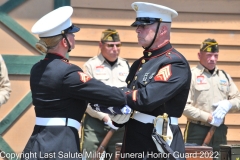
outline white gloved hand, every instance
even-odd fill
[[[217,118],[223,119],[227,113],[232,107],[232,104],[227,100],[223,100],[218,102],[212,105],[216,107],[217,107],[213,113],[213,116]]]
[[[119,127],[117,127],[112,124],[112,121],[109,117],[107,122],[103,122],[110,127],[115,130],[118,130]]]
[[[114,106],[116,107],[112,106],[108,107],[108,106],[98,104],[94,104],[90,103],[90,105],[92,108],[92,109],[96,111],[105,113],[113,115],[122,114],[129,114],[133,111],[132,110],[128,105],[120,106]]]
[[[218,127],[222,124],[223,120],[223,118],[218,118],[214,116],[213,115],[212,120],[210,124]]]
[[[131,114],[119,114],[115,115],[110,115],[108,116],[112,119],[111,120],[119,124],[122,124],[127,122],[130,118]]]

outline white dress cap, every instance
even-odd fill
[[[55,36],[63,33],[61,32],[72,26],[72,23],[70,18],[73,12],[73,8],[70,6],[62,6],[64,7],[60,7],[50,12],[37,21],[33,26],[31,30],[33,34],[38,34],[39,37],[48,37]],[[79,28],[75,26],[73,26],[75,32],[79,31]],[[72,33],[74,33],[73,31]]]
[[[172,18],[179,16],[178,15],[178,13],[174,10],[165,6],[155,4],[151,3],[143,2],[133,2],[131,6],[136,12],[136,22],[139,18],[139,20],[142,18],[153,18],[161,19],[162,22],[172,22]],[[142,19],[141,22],[137,23],[139,25],[141,24],[139,23],[144,23]],[[131,26],[136,26],[134,25],[134,24]],[[153,23],[148,23],[151,24]]]

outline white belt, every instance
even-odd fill
[[[145,114],[137,111],[136,110],[133,114],[132,118],[143,123],[153,123],[153,122],[156,117],[151,115]],[[171,122],[170,124],[174,125],[178,125],[178,118],[174,117],[167,117],[170,118],[170,122]]]
[[[36,117],[36,125],[45,126],[69,126],[76,128],[78,130],[79,130],[81,125],[80,124],[78,121],[70,118],[68,118],[67,123],[67,125],[66,124],[66,118],[44,118]]]

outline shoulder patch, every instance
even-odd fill
[[[161,68],[160,68],[157,74],[154,78],[155,81],[168,81],[168,80],[171,76],[172,75],[171,68],[171,64],[165,66]]]
[[[82,81],[84,83],[90,80],[92,78],[90,77],[86,74],[82,72],[78,72],[78,73],[80,77],[80,81]]]

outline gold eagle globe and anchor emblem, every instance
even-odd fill
[[[133,10],[138,11],[138,7],[135,3],[134,8],[135,9]]]

